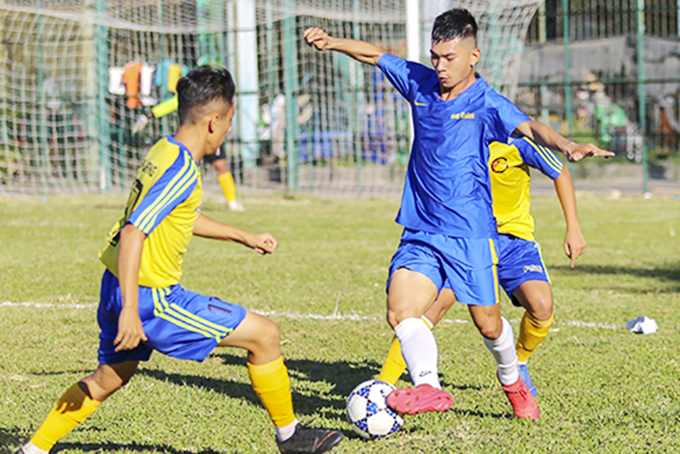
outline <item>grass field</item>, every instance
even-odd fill
[[[245,213],[227,213],[219,203],[205,203],[205,214],[250,230],[270,230],[281,242],[276,254],[264,258],[241,246],[194,239],[186,259],[184,286],[268,313],[282,328],[283,350],[291,376],[295,406],[300,419],[313,425],[342,429],[348,437],[334,453],[503,453],[680,452],[680,257],[680,200],[607,199],[581,194],[579,200],[582,226],[590,246],[573,271],[562,251],[563,223],[558,203],[552,196],[534,200],[537,233],[553,280],[557,314],[553,331],[532,358],[531,371],[539,391],[542,419],[534,423],[515,419],[494,375],[494,363],[464,308],[457,304],[435,331],[440,347],[440,370],[444,387],[454,395],[455,405],[446,413],[407,417],[405,428],[391,438],[367,443],[353,435],[344,415],[345,398],[356,384],[377,374],[393,334],[384,321],[384,284],[389,260],[398,243],[400,229],[393,221],[399,199],[249,197]],[[0,198],[0,452],[10,452],[32,434],[61,392],[96,367],[97,327],[94,313],[102,267],[95,257],[111,224],[120,216],[124,200],[119,197],[75,197],[67,198]],[[219,453],[276,452],[273,429],[248,382],[244,352],[224,349],[214,352],[204,363],[184,362],[155,354],[126,387],[106,402],[92,417],[61,441],[53,453]],[[625,322],[643,314],[658,321],[659,331],[649,336],[631,334],[624,328]],[[515,328],[522,314],[505,300],[502,309]]]

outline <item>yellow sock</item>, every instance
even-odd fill
[[[276,427],[283,427],[294,422],[296,418],[293,409],[289,375],[282,356],[277,359],[269,363],[262,365],[247,364],[248,370],[253,387]]]
[[[377,379],[394,385],[401,376],[407,367],[402,354],[400,342],[396,336],[392,340],[387,356]],[[420,316],[430,329],[433,329],[434,324],[424,315]]]
[[[218,175],[218,182],[223,191],[223,192],[228,203],[236,200],[236,193],[235,184],[233,176],[230,171],[222,174]]]
[[[47,416],[45,421],[33,437],[31,441],[34,445],[43,450],[48,451],[55,445],[57,441],[72,431],[78,424],[82,422],[94,412],[101,402],[96,401],[87,396],[77,383],[67,390]]]
[[[540,321],[536,319],[527,312],[525,312],[520,324],[519,334],[516,346],[519,363],[525,363],[531,354],[540,344],[546,337],[554,319],[554,313],[547,321]]]
[[[379,375],[378,375],[377,379],[394,385],[401,376],[407,367],[407,366],[403,358],[399,339],[395,336],[394,336],[387,355]]]

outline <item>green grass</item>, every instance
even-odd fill
[[[545,259],[553,278],[557,316],[553,331],[532,358],[532,374],[538,387],[542,419],[537,422],[515,420],[494,376],[494,362],[471,323],[443,323],[436,329],[443,386],[454,395],[455,405],[446,413],[407,417],[405,429],[387,439],[370,443],[353,436],[344,415],[345,398],[355,385],[377,373],[393,334],[384,321],[384,283],[391,255],[398,244],[400,229],[393,221],[399,199],[250,197],[245,213],[227,213],[219,203],[205,203],[205,214],[250,230],[270,230],[281,242],[275,255],[263,257],[240,246],[194,238],[185,262],[184,286],[255,309],[285,314],[272,316],[282,329],[284,355],[290,372],[296,411],[302,421],[343,430],[349,437],[334,452],[343,453],[680,452],[680,315],[678,291],[680,287],[680,200],[607,199],[579,196],[582,226],[590,246],[573,271],[562,251],[563,219],[556,198],[535,198],[534,210]],[[121,213],[124,199],[115,197],[51,198],[46,204],[35,198],[0,198],[0,301],[62,304],[62,307],[0,307],[0,452],[10,451],[32,435],[53,403],[66,388],[96,367],[97,328],[94,307],[78,308],[73,305],[96,303],[102,267],[95,258],[109,228]],[[60,453],[219,453],[276,452],[273,429],[248,382],[244,352],[224,349],[214,352],[204,363],[184,362],[155,354],[125,388],[111,398],[89,419],[54,448]],[[661,329],[651,336],[633,335],[627,330],[579,326],[576,321],[618,326],[641,314],[657,319]],[[366,316],[364,321],[298,319],[284,313],[329,315],[336,313]],[[516,328],[522,312],[504,301],[503,310]],[[446,317],[451,320],[468,320],[466,308],[456,305]]]

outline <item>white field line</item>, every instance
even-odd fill
[[[362,321],[375,321],[384,320],[384,317],[368,316],[364,316],[356,314],[337,314],[327,315],[307,313],[268,311],[263,311],[253,310],[253,312],[266,316],[294,319],[319,320]],[[52,308],[75,309],[95,309],[97,304],[54,303],[14,302],[0,302],[0,307]],[[556,323],[557,325],[578,327],[581,328],[593,328],[613,330],[621,329],[625,329],[625,326],[612,323],[588,322],[573,320],[571,321],[561,321]],[[471,320],[455,319],[443,319],[440,323],[453,324],[468,324]],[[511,322],[515,325],[519,324],[520,319],[512,319]]]

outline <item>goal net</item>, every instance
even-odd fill
[[[237,83],[235,124],[225,146],[229,164],[240,188],[303,191],[319,193],[399,193],[410,149],[409,107],[376,68],[358,63],[339,53],[317,52],[303,43],[302,32],[309,26],[320,26],[333,35],[370,41],[398,55],[406,57],[406,0],[141,0],[0,0],[0,194],[48,194],[68,192],[127,192],[139,164],[152,144],[178,126],[175,113],[150,122],[141,134],[131,133],[136,118],[158,102],[172,97],[177,78],[202,63],[217,63],[230,69]],[[420,2],[423,34],[428,47],[433,16],[453,6],[467,7],[478,17],[483,58],[478,69],[498,90],[512,98],[524,35],[539,2],[532,0],[456,1]],[[205,166],[204,183],[208,191],[217,188],[212,167]]]
[[[426,42],[429,47],[429,32],[436,16],[447,8],[464,8],[470,11],[477,20],[479,29],[478,36],[478,46],[482,52],[482,56],[475,68],[478,73],[485,78],[489,85],[510,99],[514,101],[516,94],[522,53],[524,49],[527,32],[530,24],[543,0],[453,0],[435,1],[425,6],[424,17],[424,32],[428,33]]]

